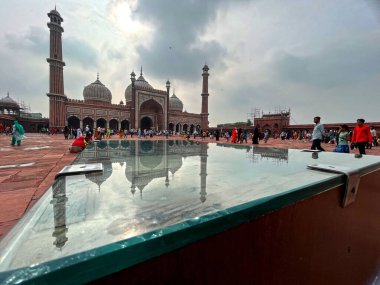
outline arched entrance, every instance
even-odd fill
[[[88,117],[87,117],[83,119],[83,128],[84,130],[87,125],[88,125],[90,129],[93,129],[94,127],[94,120],[92,118]]]
[[[172,123],[170,123],[168,127],[169,132],[170,131],[174,131],[174,124]]]
[[[119,127],[118,125],[119,125],[117,120],[115,119],[111,119],[109,122],[109,127],[111,130],[118,131]]]
[[[189,125],[185,124],[183,126],[183,131],[186,132],[188,131],[188,126]]]
[[[129,121],[127,120],[123,120],[121,123],[121,127],[123,130],[126,129],[128,130],[129,128]]]
[[[177,133],[181,131],[181,125],[179,122],[176,126],[176,131]]]
[[[68,119],[68,127],[72,127],[72,128],[76,129],[80,127],[80,121],[78,117],[74,116],[70,116]]]
[[[153,124],[152,120],[148,117],[143,117],[141,120],[141,128],[142,130],[146,129],[150,130],[149,129],[153,128]]]
[[[105,128],[106,126],[106,120],[103,118],[99,118],[96,122],[96,127],[98,127]]]
[[[190,127],[190,133],[192,134],[194,132],[195,128],[193,124],[191,124]]]
[[[165,128],[164,121],[164,114],[162,106],[156,101],[153,99],[151,99],[146,101],[140,106],[140,111],[139,109],[140,114],[141,122],[140,126],[142,129],[147,128],[148,121],[146,118],[150,118],[151,124],[149,127],[150,128],[158,130],[162,130]],[[145,118],[145,124],[145,128],[142,124],[142,123]]]

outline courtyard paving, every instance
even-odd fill
[[[53,183],[55,175],[65,166],[71,163],[78,155],[69,153],[68,149],[73,140],[65,140],[63,135],[56,135],[52,136],[36,134],[27,134],[27,139],[23,141],[21,146],[12,147],[10,144],[10,136],[0,135],[0,199],[1,203],[0,212],[0,238],[11,229],[11,228],[25,213],[45,192]],[[298,149],[310,148],[311,143],[307,141],[270,139],[267,143],[260,142],[259,147],[291,148]],[[369,149],[367,154],[374,155],[380,155],[380,147]],[[322,144],[326,151],[333,151],[334,145]],[[153,140],[160,140],[165,139],[164,137],[154,137]],[[209,142],[215,142],[215,139],[207,139],[203,140]],[[230,143],[222,138],[219,142],[224,143]],[[170,139],[182,139],[179,137],[170,137]],[[112,139],[118,139],[115,135]],[[202,139],[198,138],[195,140],[199,141]],[[139,139],[135,137],[132,139]]]

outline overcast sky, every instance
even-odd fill
[[[29,103],[33,112],[48,114],[48,87],[49,71],[46,59],[49,55],[49,34],[47,13],[56,6],[63,19],[63,49],[65,93],[70,98],[83,99],[83,88],[96,80],[96,73],[100,73],[100,80],[112,91],[113,103],[125,102],[124,91],[129,84],[131,71],[139,72],[141,65],[146,80],[156,89],[165,90],[165,83],[168,78],[188,112],[201,113],[202,66],[206,63],[209,67],[209,118],[211,127],[224,122],[246,121],[250,112],[255,108],[268,112],[290,108],[292,117],[291,124],[312,123],[314,115],[320,115],[324,123],[353,122],[360,116],[369,121],[380,121],[380,1],[374,0],[230,0],[177,0],[96,0],[90,1],[0,0],[0,97],[5,97],[9,90],[11,98]]]

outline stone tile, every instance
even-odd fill
[[[8,179],[11,179],[12,175],[8,175],[2,176],[4,175],[0,174],[0,183],[5,182],[7,182]]]
[[[5,182],[1,183],[0,193],[1,192],[5,192],[17,190],[22,189],[29,187],[37,187],[39,183],[39,181],[35,179],[31,180],[25,180],[15,181]]]
[[[30,202],[32,197],[36,190],[36,188],[25,188],[13,191],[0,192],[0,200],[2,201],[2,205],[0,208],[0,222],[5,222],[9,221],[16,220],[22,217]]]
[[[13,221],[1,222],[0,223],[0,238],[8,232],[10,231],[13,226],[17,221],[18,220],[11,220]]]

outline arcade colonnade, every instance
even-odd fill
[[[114,118],[109,120],[102,118],[95,119],[91,117],[87,116],[82,119],[72,115],[73,116],[68,117],[67,122],[69,127],[78,128],[78,127],[82,129],[88,125],[91,129],[99,127],[104,128],[109,128],[115,131],[121,129],[130,129],[130,120],[126,119],[116,119]],[[189,122],[170,122],[167,129],[170,131],[180,132],[188,132],[193,133],[196,129],[199,133],[200,128],[200,124]],[[154,125],[154,121],[150,116],[146,116],[141,119],[141,129],[154,129],[159,130]]]

